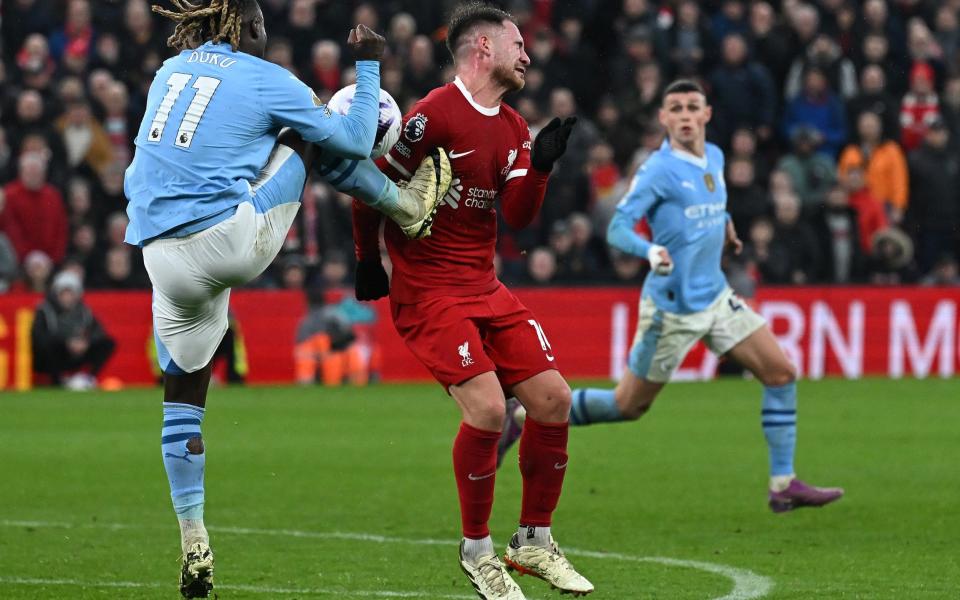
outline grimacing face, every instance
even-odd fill
[[[493,71],[493,77],[510,91],[519,91],[524,87],[526,70],[531,61],[525,50],[523,39],[517,27],[513,22],[504,20],[502,27],[492,39],[493,45],[493,59],[495,63]]]
[[[712,110],[703,94],[695,92],[681,92],[668,94],[665,98],[659,112],[660,123],[666,128],[671,139],[688,146],[705,139],[706,131],[706,126],[712,115]]]

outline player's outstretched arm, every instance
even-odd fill
[[[363,25],[351,31],[347,41],[357,56],[357,87],[351,107],[346,115],[334,113],[324,106],[309,88],[286,70],[275,68],[263,88],[263,107],[275,125],[294,128],[307,142],[315,143],[328,152],[347,158],[359,160],[369,157],[375,140],[379,115],[379,96],[380,84],[379,59],[383,51],[384,38]]]

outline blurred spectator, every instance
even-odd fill
[[[958,58],[958,51],[960,51],[960,19],[958,19],[958,6],[945,3],[937,7],[934,23],[936,41],[945,59],[955,65]]]
[[[883,70],[889,91],[898,97],[905,91],[907,83],[907,77],[900,62],[892,59],[890,55],[890,48],[888,40],[881,34],[869,34],[862,38],[860,57],[861,70],[870,65],[878,66]]]
[[[822,142],[816,129],[803,126],[793,129],[792,140],[793,152],[784,156],[777,165],[777,169],[785,172],[790,176],[793,189],[801,200],[801,209],[804,216],[809,217],[820,210],[826,193],[836,181],[836,173],[834,160],[816,151]]]
[[[838,171],[842,177],[854,166],[864,169],[867,185],[872,195],[883,203],[892,222],[899,223],[902,219],[908,203],[908,174],[906,158],[897,142],[883,138],[881,119],[877,114],[868,111],[859,115],[857,125],[858,143],[849,145],[843,150],[838,163]]]
[[[15,61],[20,82],[27,88],[38,90],[44,90],[48,88],[56,69],[56,64],[51,55],[48,41],[42,34],[32,33],[25,38],[22,48],[15,54]]]
[[[801,93],[803,75],[811,68],[817,68],[825,74],[830,88],[834,90],[845,100],[853,98],[857,92],[856,71],[853,62],[844,56],[837,42],[830,36],[825,33],[820,33],[806,49],[803,55],[794,60],[788,75],[785,91],[785,97],[789,99],[794,97]]]
[[[223,338],[215,351],[211,360],[213,365],[213,379],[223,381],[229,384],[240,385],[244,384],[249,370],[246,347],[240,324],[233,312],[228,311],[228,326]]]
[[[870,35],[881,36],[889,41],[891,59],[897,66],[901,66],[906,55],[906,47],[905,36],[902,23],[898,18],[891,18],[886,0],[864,0],[862,8],[859,35]]]
[[[942,255],[956,252],[960,238],[960,158],[951,146],[950,134],[944,121],[936,116],[929,124],[922,143],[909,157],[910,181],[910,207],[907,220],[911,223],[914,237],[918,242],[917,253],[918,265],[922,273],[933,267],[936,260]]]
[[[900,111],[901,137],[902,146],[907,153],[914,150],[922,141],[927,128],[932,120],[939,117],[939,100],[934,89],[934,71],[927,63],[915,63],[910,72],[910,88],[903,98]]]
[[[590,179],[591,197],[591,205],[597,202],[601,202],[618,191],[621,178],[620,170],[614,161],[614,151],[611,145],[605,142],[601,141],[590,148],[586,168]]]
[[[749,230],[752,223],[757,218],[770,215],[770,202],[766,192],[755,182],[753,162],[746,158],[735,158],[727,162],[727,173],[726,177],[728,198],[727,205],[727,210],[739,235],[745,236]]]
[[[90,268],[91,274],[90,279],[92,288],[107,289],[146,289],[150,287],[149,282],[143,275],[143,271],[136,269],[141,255],[139,251],[128,245],[121,245],[108,248],[99,259],[101,262],[93,264]]]
[[[0,218],[0,231],[5,233],[14,247],[18,256],[24,257],[33,250],[41,251],[58,264],[65,256],[68,233],[67,216],[60,192],[46,181],[46,159],[37,153],[28,153],[21,156],[19,162],[19,178],[5,186],[6,206]]]
[[[810,46],[820,30],[820,14],[812,4],[794,2],[783,7],[785,16],[791,28],[792,38],[791,55],[800,56]]]
[[[859,228],[859,238],[863,255],[868,256],[872,252],[874,235],[879,231],[888,227],[888,222],[883,202],[874,197],[866,183],[865,174],[863,168],[859,166],[851,166],[839,180],[847,193],[848,202],[857,212]]]
[[[357,337],[351,320],[339,305],[327,305],[321,288],[307,290],[308,310],[298,324],[296,333],[295,358],[296,379],[299,384],[312,384],[318,381],[328,386],[336,386],[348,383],[363,385],[367,383],[370,373],[360,348],[354,343]]]
[[[956,286],[960,285],[960,266],[957,261],[956,257],[952,254],[944,254],[935,263],[929,274],[920,281],[921,285],[932,286]]]
[[[960,142],[960,76],[955,76],[947,80],[941,98],[941,113],[948,125],[954,146]]]
[[[0,231],[0,294],[5,293],[10,290],[18,274],[19,268],[19,263],[15,251],[6,234]],[[6,204],[4,191],[0,187],[0,223],[2,223],[4,209]]]
[[[636,76],[641,68],[648,65],[656,65],[661,68],[660,61],[665,57],[658,57],[655,44],[655,35],[652,27],[645,25],[636,25],[625,32],[622,44],[622,51],[614,55],[609,64],[611,86],[614,92],[620,94],[628,89],[637,81]]]
[[[341,71],[340,66],[341,52],[340,45],[331,40],[319,40],[312,47],[312,63],[308,80],[313,88],[318,91],[324,90],[330,93],[336,92],[341,86]]]
[[[760,186],[766,186],[772,167],[769,156],[765,153],[757,153],[757,139],[753,131],[748,128],[739,128],[733,132],[729,150],[725,155],[728,163],[736,159],[743,159],[751,162],[754,170],[754,179]]]
[[[861,80],[860,93],[847,102],[847,117],[850,124],[856,123],[858,116],[865,111],[873,112],[880,116],[883,130],[883,135],[896,140],[899,136],[899,124],[900,106],[896,99],[886,90],[886,79],[883,69],[877,65],[866,65],[861,74]]]
[[[0,126],[0,182],[10,180],[13,176],[14,171],[13,166],[13,153],[8,141],[6,130]]]
[[[597,74],[602,73],[601,63],[595,49],[590,44],[584,43],[583,36],[584,25],[581,19],[573,16],[567,16],[561,19],[559,26],[560,36],[557,40],[557,50],[558,56],[568,75],[567,84],[572,90],[579,104],[586,112],[593,114],[597,109],[597,104],[602,95],[597,93]]]
[[[744,0],[723,0],[720,6],[720,10],[715,12],[711,20],[711,34],[718,39],[723,39],[732,34],[743,35],[747,33],[748,29],[748,25],[746,9],[746,4]]]
[[[626,122],[621,115],[621,108],[618,103],[609,97],[605,97],[600,103],[597,113],[597,125],[599,135],[612,147],[614,154],[614,161],[621,170],[627,165],[636,147],[638,139],[642,130],[638,121]]]
[[[588,216],[583,213],[572,213],[568,219],[572,245],[568,264],[570,268],[571,273],[575,275],[578,281],[584,282],[590,280],[596,280],[601,273],[601,269],[605,266],[605,258],[606,254],[603,242],[595,237],[593,224]]]
[[[644,261],[639,257],[628,254],[611,248],[610,255],[616,283],[637,286],[641,285],[644,272]]]
[[[628,80],[634,84],[626,88],[621,94],[619,98],[624,121],[636,131],[642,131],[645,124],[656,120],[661,103],[661,92],[664,85],[660,65],[652,61],[639,66],[631,75]]]
[[[105,104],[101,107],[103,112],[102,125],[110,143],[112,160],[123,165],[128,165],[132,159],[134,148],[133,141],[136,135],[142,115],[142,109],[138,111],[131,109],[126,85],[114,80],[105,94]]]
[[[26,38],[33,33],[38,33],[44,36],[50,33],[54,27],[53,4],[42,0],[13,0],[3,4],[3,18],[0,22],[0,37],[5,57],[15,56]]]
[[[667,33],[671,50],[670,57],[672,65],[672,69],[677,76],[694,76],[701,70],[707,54],[712,48],[714,44],[709,31],[709,23],[703,18],[699,3],[693,0],[681,0],[677,8],[675,21]]]
[[[67,5],[65,22],[63,28],[53,33],[50,37],[51,52],[55,59],[62,61],[72,58],[83,61],[90,55],[93,49],[96,36],[92,23],[91,8],[88,0],[68,0]]]
[[[96,378],[115,350],[115,342],[103,328],[90,309],[83,301],[83,285],[75,273],[61,272],[54,278],[49,295],[37,308],[32,326],[31,337],[33,349],[33,369],[35,373],[46,376],[53,385],[64,385],[76,389],[89,389],[96,386]]]
[[[871,283],[882,285],[896,285],[913,282],[915,274],[911,268],[914,252],[914,247],[910,237],[896,227],[890,227],[875,234],[873,242],[873,250],[870,263]]]
[[[547,285],[553,282],[558,273],[557,259],[552,250],[544,247],[538,247],[529,253],[527,266],[526,283],[533,285]]]
[[[801,208],[799,198],[794,194],[782,194],[774,200],[774,233],[770,248],[770,256],[776,258],[761,269],[764,281],[770,283],[808,284],[815,282],[822,271],[822,252],[812,227],[805,221],[801,220]]]
[[[850,206],[847,191],[842,187],[838,185],[832,187],[826,195],[825,204],[816,216],[813,222],[819,245],[825,255],[819,279],[826,282],[843,284],[861,280],[865,266],[865,261],[860,243],[858,217],[855,209]]]
[[[15,287],[14,291],[24,291],[30,293],[38,293],[42,294],[48,292],[48,285],[50,278],[53,273],[53,263],[49,256],[42,251],[38,250],[31,250],[22,260],[22,267],[24,279],[21,286]]]
[[[442,84],[436,67],[433,42],[426,35],[417,35],[411,42],[409,50],[409,57],[406,69],[403,73],[403,85],[411,96],[420,98]]]
[[[97,173],[101,172],[112,161],[114,156],[111,141],[103,127],[95,118],[92,113],[89,105],[85,100],[75,102],[68,106],[63,116],[57,121],[56,125],[61,134],[64,146],[66,150],[67,162],[71,168],[76,169],[82,165]]]
[[[846,139],[846,126],[843,106],[840,100],[829,87],[823,71],[816,67],[811,67],[804,74],[802,91],[788,103],[783,120],[783,130],[787,139],[793,139],[794,132],[798,127],[805,126],[816,130],[823,141],[819,150],[831,157],[835,156]]]
[[[763,65],[749,59],[746,41],[740,33],[731,33],[722,41],[722,63],[714,69],[709,78],[711,91],[710,103],[713,107],[712,127],[717,143],[727,146],[735,129],[745,127],[753,129],[761,140],[769,139],[774,127],[777,102],[774,86],[770,74]]]
[[[774,10],[769,2],[759,1],[751,3],[750,10],[750,33],[749,37],[755,58],[766,66],[773,79],[776,90],[782,90],[790,63],[790,38],[787,31],[778,23]]]

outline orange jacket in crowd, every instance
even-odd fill
[[[838,173],[843,178],[852,167],[860,167],[864,169],[866,184],[873,196],[882,202],[902,212],[906,210],[908,200],[909,180],[907,163],[904,153],[895,141],[885,141],[878,146],[866,162],[861,146],[853,144],[846,146],[841,153],[838,165]]]

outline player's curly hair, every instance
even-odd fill
[[[228,40],[234,52],[238,50],[244,13],[256,4],[255,0],[211,0],[194,4],[187,0],[170,0],[179,12],[165,9],[157,5],[152,6],[153,11],[178,23],[173,33],[167,40],[167,46],[180,50],[195,48],[208,40],[217,43]]]

